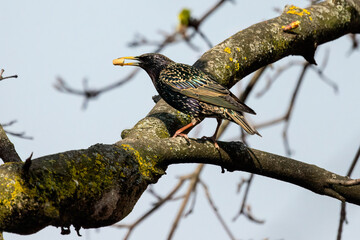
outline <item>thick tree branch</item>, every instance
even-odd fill
[[[220,150],[215,149],[211,142],[191,139],[189,144],[185,139],[180,138],[174,139],[167,138],[163,139],[126,139],[119,142],[115,145],[96,145],[84,150],[73,151],[47,156],[33,160],[30,167],[25,168],[23,163],[8,163],[0,166],[0,230],[10,232],[29,234],[37,231],[49,225],[68,227],[72,224],[78,229],[81,227],[90,228],[105,226],[118,222],[130,212],[148,184],[156,182],[170,164],[185,163],[203,163],[217,165],[230,171],[246,171],[292,183],[317,193],[360,205],[360,185],[346,186],[335,183],[349,179],[315,166],[284,157],[254,149],[249,149],[239,142],[219,142]]]
[[[150,160],[142,158],[138,151],[125,144],[119,147],[112,145],[103,145],[97,144],[85,150],[71,151],[39,158],[27,163],[9,163],[0,165],[0,231],[14,232],[21,234],[31,234],[49,225],[67,227],[73,224],[77,230],[81,227],[88,228],[100,227],[112,224],[123,218],[128,214],[149,183],[154,182],[163,174],[163,170],[155,169]]]

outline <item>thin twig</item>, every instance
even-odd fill
[[[219,221],[223,228],[230,238],[230,239],[234,240],[236,239],[232,233],[224,220],[220,214],[218,210],[213,201],[208,188],[206,184],[202,181],[200,180],[199,182],[204,189],[206,197],[207,197],[209,204],[210,205],[212,209]]]
[[[34,138],[30,136],[28,136],[27,137],[25,132],[14,132],[7,130],[4,129],[4,130],[6,134],[21,138],[31,140]],[[16,123],[17,121],[18,120],[14,120],[10,121],[11,122],[0,124],[4,127],[7,127],[12,125]]]
[[[211,8],[198,20],[199,24],[203,23],[205,20],[206,19],[216,10],[224,3],[229,0],[221,0],[218,2]]]
[[[257,70],[252,77],[250,81],[243,92],[241,94],[240,98],[239,98],[241,102],[245,102],[250,93],[253,89],[255,85],[263,74],[269,65],[267,65]]]
[[[17,121],[18,120],[13,120],[7,123],[4,123],[0,124],[4,127],[7,127],[12,125],[16,123]]]
[[[357,39],[357,35],[355,34],[349,34],[350,37],[352,42],[352,46],[348,52],[347,56],[348,55],[349,56],[352,52],[353,54],[354,50],[358,49],[359,45],[359,40]]]
[[[242,182],[247,184],[244,195],[242,201],[241,207],[237,215],[233,217],[233,221],[237,220],[237,219],[240,215],[244,214],[244,210],[246,205],[246,202],[249,190],[254,174],[250,174],[250,177],[246,180],[242,180]]]
[[[83,80],[83,89],[81,90],[76,89],[71,87],[60,77],[57,78],[57,80],[54,85],[55,89],[56,89],[61,92],[76,95],[82,96],[84,97],[84,101],[82,107],[84,109],[86,108],[89,101],[89,100],[93,99],[97,97],[101,94],[116,88],[124,84],[130,80],[139,72],[139,68],[135,68],[131,73],[121,80],[104,87],[99,89],[89,89],[87,85],[87,80]]]
[[[18,78],[18,75],[7,76],[5,77],[2,76],[5,70],[3,69],[1,69],[0,72],[0,81],[4,80],[5,79],[14,78]]]
[[[262,97],[265,93],[269,91],[272,85],[280,76],[283,73],[287,70],[294,66],[303,65],[304,62],[302,61],[298,61],[294,60],[296,61],[290,61],[286,64],[282,66],[277,67],[275,72],[273,76],[271,77],[267,76],[267,83],[263,89],[256,94],[256,97]],[[270,65],[268,66],[272,66],[274,65]]]
[[[154,191],[152,186],[150,185],[147,190],[148,194],[149,193],[157,199],[157,201],[160,201],[164,199]],[[155,202],[154,206],[156,204]]]
[[[194,172],[189,186],[182,203],[179,209],[175,219],[170,230],[170,232],[167,238],[168,240],[172,239],[173,236],[181,218],[183,215],[183,213],[191,195],[191,194],[195,189],[197,185],[199,178],[199,176],[202,171],[204,167],[204,164],[199,164]]]
[[[329,58],[330,54],[330,50],[328,48],[325,53],[325,55],[323,61],[321,65],[321,67],[317,67],[313,65],[311,65],[312,70],[314,70],[318,75],[323,82],[327,84],[334,89],[334,93],[338,93],[338,85],[324,74],[324,69],[326,68]]]
[[[197,197],[197,188],[195,188],[192,194],[192,199],[189,209],[184,215],[184,217],[186,217],[192,213],[193,213],[193,212],[195,208]]]
[[[342,202],[341,204],[340,217],[338,229],[337,236],[337,240],[341,240],[342,233],[344,222],[347,223],[346,216],[346,202]],[[360,145],[358,149],[347,173],[347,177],[351,178],[350,177],[360,157]]]
[[[27,136],[25,132],[14,132],[6,130],[4,131],[9,135],[10,135],[24,139],[31,140],[35,139],[31,136]]]
[[[335,239],[340,240],[341,240],[342,233],[343,229],[344,222],[347,223],[346,216],[346,202],[342,202],[341,205],[340,213],[340,217],[338,229],[337,238]]]
[[[291,98],[290,103],[286,112],[283,116],[280,117],[261,124],[256,125],[256,128],[260,128],[265,127],[284,121],[285,123],[283,130],[283,139],[287,155],[291,155],[291,152],[287,135],[290,122],[291,115],[293,111],[295,102],[296,99],[302,82],[303,82],[304,77],[307,70],[310,65],[310,63],[306,62],[304,62],[303,68],[296,85]]]
[[[355,179],[341,180],[333,179],[329,179],[328,183],[330,184],[334,184],[344,186],[350,186],[359,185],[360,183],[360,179]]]
[[[117,224],[113,225],[114,227],[123,228],[128,228],[128,231],[124,238],[124,240],[125,240],[129,239],[130,235],[135,228],[143,221],[159,208],[165,203],[173,197],[178,191],[184,183],[184,182],[190,178],[186,177],[182,177],[177,184],[167,196],[159,201],[148,211],[135,221],[134,223],[125,225],[123,224]]]
[[[232,220],[235,221],[239,216],[243,215],[249,219],[250,220],[256,223],[262,224],[266,221],[262,220],[257,219],[253,214],[252,214],[250,205],[247,204],[247,199],[249,194],[249,190],[254,176],[254,174],[250,174],[250,178],[244,181],[244,179],[242,182],[247,184],[246,187],[242,201],[241,207],[238,213]]]

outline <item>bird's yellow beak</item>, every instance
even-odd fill
[[[118,58],[113,60],[113,65],[121,65],[119,66],[130,65],[137,66],[140,64],[137,62],[131,62],[125,63],[125,59],[135,60],[139,60],[138,59],[137,57],[130,56],[128,57],[124,57]]]

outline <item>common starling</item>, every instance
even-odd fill
[[[256,114],[253,110],[243,103],[233,94],[226,88],[218,83],[210,76],[198,69],[192,66],[175,62],[163,55],[154,53],[149,53],[134,57],[123,57],[113,60],[113,64],[122,66],[126,65],[139,66],[147,72],[151,79],[158,93],[169,105],[178,110],[193,117],[191,123],[177,130],[173,136],[173,138],[179,135],[188,138],[186,134],[182,133],[185,130],[198,124],[206,117],[211,117],[216,118],[218,123],[214,135],[210,138],[218,149],[216,138],[222,119],[226,119],[234,122],[241,126],[246,132],[252,135],[255,134],[261,136],[245,119],[242,112]],[[125,62],[125,59],[136,60],[136,62]]]

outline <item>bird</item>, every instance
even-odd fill
[[[242,127],[248,134],[261,136],[256,129],[249,124],[244,117],[243,113],[257,114],[253,110],[242,102],[228,89],[217,82],[213,78],[196,67],[185,64],[175,62],[162,54],[154,53],[148,53],[138,56],[123,57],[112,60],[114,65],[125,66],[137,66],[145,70],[150,77],[157,91],[163,100],[171,106],[181,112],[189,115],[193,118],[190,123],[176,131],[172,137],[182,136],[189,140],[187,134],[182,133],[186,130],[197,125],[205,118],[216,118],[217,122],[217,126],[214,134],[210,137],[203,137],[213,141],[216,148],[220,148],[216,141],[219,128],[223,119],[229,120],[236,123]],[[125,60],[135,60],[133,61],[125,62]]]

